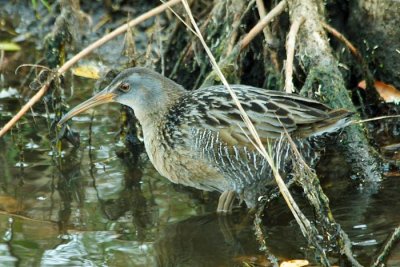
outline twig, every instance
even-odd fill
[[[384,266],[387,258],[391,250],[395,244],[399,241],[400,237],[400,226],[399,226],[393,231],[392,235],[391,235],[383,248],[381,253],[377,256],[375,261],[374,262],[371,266],[372,267]]]
[[[323,28],[347,46],[351,53],[357,60],[360,64],[365,77],[367,82],[367,89],[369,93],[368,97],[370,101],[371,99],[375,102],[377,102],[380,98],[380,97],[373,84],[374,80],[374,77],[369,68],[367,63],[364,59],[359,51],[346,37],[334,28],[326,23],[322,21],[321,20],[321,24]]]
[[[257,9],[261,20],[261,18],[263,18],[267,15],[265,7],[264,2],[263,0],[256,0]],[[263,29],[264,37],[266,41],[267,44],[270,43],[272,38],[270,30],[268,27],[264,27]]]
[[[14,117],[8,122],[5,125],[0,131],[0,137],[1,137],[24,115],[27,111],[31,109],[31,108],[36,102],[40,100],[47,90],[49,85],[50,84],[46,84],[41,87],[41,89],[26,103]]]
[[[362,56],[355,46],[342,34],[334,28],[322,21],[321,22],[321,23],[324,29],[326,30],[342,42],[346,45],[352,54],[356,57],[358,61],[362,63],[364,61]]]
[[[271,11],[256,24],[242,40],[240,44],[241,48],[242,49],[246,47],[265,27],[266,25],[278,15],[283,12],[286,6],[286,0],[282,0],[279,4],[274,7]]]
[[[27,217],[22,215],[12,213],[4,211],[0,211],[0,214],[3,215],[12,217],[16,218],[30,221],[35,222],[50,224],[52,224],[56,225],[58,223],[54,221],[49,221],[36,219]]]
[[[46,70],[50,72],[54,71],[46,66],[35,64],[22,64],[18,66],[15,70],[15,74],[17,74],[20,68],[25,67],[30,67],[41,68]]]
[[[260,17],[261,18],[265,17],[267,13],[266,14],[265,4],[264,6],[264,1],[262,0],[256,0],[256,3],[257,7]]]
[[[88,55],[94,50],[119,35],[125,32],[129,28],[134,26],[164,11],[170,7],[180,2],[180,0],[171,0],[166,3],[159,6],[145,13],[125,24],[116,29],[110,33],[104,36],[84,49],[69,60],[62,66],[57,70],[57,74],[60,75],[66,71],[82,58]],[[35,103],[39,101],[46,92],[49,86],[49,82],[44,85],[41,88],[19,111],[0,131],[0,138],[28,111]]]
[[[184,19],[170,7],[167,8],[179,19],[177,20],[180,20],[187,28],[188,29],[196,36],[198,37],[197,34],[188,23],[186,23]],[[165,2],[163,0],[159,0],[163,3]]]
[[[293,77],[293,63],[294,59],[295,43],[296,36],[299,29],[301,25],[305,20],[306,19],[302,16],[295,19],[292,24],[287,38],[286,46],[286,50],[287,58],[285,68],[285,92],[290,93],[294,92]]]
[[[351,124],[357,124],[367,122],[373,121],[386,119],[393,118],[400,118],[400,115],[385,115],[387,116],[383,116],[375,117],[367,119],[355,121],[351,121],[350,125]]]

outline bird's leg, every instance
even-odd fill
[[[232,222],[232,217],[230,216],[217,216],[218,218],[218,225],[221,232],[224,238],[225,243],[232,245],[234,245],[235,241],[235,238],[234,225]]]
[[[221,195],[219,199],[217,210],[218,213],[229,213],[232,211],[234,200],[235,202],[236,195],[235,191],[224,191]]]

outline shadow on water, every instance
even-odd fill
[[[283,201],[279,199],[270,204],[262,223],[267,247],[265,252],[259,250],[260,245],[256,240],[252,218],[244,211],[238,211],[231,215],[220,217],[213,213],[217,204],[216,194],[207,194],[173,185],[155,171],[143,153],[122,152],[125,145],[119,139],[118,105],[111,105],[98,108],[94,114],[83,114],[73,119],[70,125],[81,135],[81,146],[77,149],[64,145],[61,154],[57,155],[52,149],[52,138],[48,133],[47,116],[43,104],[34,107],[34,113],[27,114],[10,133],[0,139],[0,257],[1,266],[226,266],[272,266],[266,255],[274,256],[280,260],[308,258],[308,249],[297,225]],[[369,264],[393,229],[400,222],[400,180],[396,177],[386,177],[379,186],[372,189],[352,184],[340,155],[330,155],[319,170],[325,177],[323,182],[335,218],[349,235],[357,257],[363,264]],[[33,59],[22,55],[3,70],[0,87],[0,126],[5,123],[27,98],[21,94],[26,85],[22,84],[21,77],[14,74],[15,66]],[[70,76],[74,88],[80,88],[68,101],[73,106],[92,93],[93,82]],[[392,266],[400,266],[400,249],[395,249],[388,263]],[[302,201],[308,217],[313,218],[312,212]],[[295,195],[302,204],[301,192]]]

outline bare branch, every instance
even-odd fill
[[[362,63],[364,61],[362,56],[361,54],[353,44],[342,34],[334,28],[324,22],[321,22],[322,25],[324,29],[334,36],[346,45],[352,54],[356,57],[358,61]]]
[[[367,88],[368,92],[367,96],[367,100],[371,102],[372,101],[378,103],[380,97],[375,88],[373,83],[374,81],[374,77],[370,70],[368,66],[368,64],[359,51],[346,37],[334,28],[326,23],[322,21],[321,20],[321,24],[325,30],[331,34],[344,44],[349,49],[351,53],[356,59],[360,64],[366,78],[367,84]]]
[[[242,49],[246,47],[265,27],[266,25],[278,15],[283,12],[286,6],[286,0],[282,0],[279,4],[274,7],[271,11],[256,24],[242,40],[240,44],[241,48]]]
[[[265,7],[264,2],[263,0],[256,0],[256,3],[260,18],[260,19],[263,18],[267,15]],[[268,39],[270,39],[271,35],[270,31],[268,27],[264,27],[263,32],[264,33],[264,37],[268,44]]]
[[[297,33],[301,25],[305,20],[305,18],[301,16],[295,19],[292,24],[289,33],[287,37],[286,47],[287,61],[286,59],[285,70],[285,92],[290,93],[294,92],[293,77],[293,63],[294,59],[295,43]]]

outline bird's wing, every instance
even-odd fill
[[[255,181],[262,181],[264,177],[268,177],[270,170],[268,163],[255,149],[248,136],[252,136],[243,121],[239,111],[228,92],[221,86],[215,86],[189,93],[186,98],[176,110],[182,110],[181,115],[185,113],[183,121],[178,122],[188,135],[188,145],[198,159],[204,159],[208,161],[221,171],[231,184],[233,188],[239,192],[244,188],[256,184]],[[288,155],[290,146],[279,137],[284,136],[285,130],[290,134],[294,134],[304,125],[315,123],[328,117],[329,108],[318,102],[297,96],[251,87],[231,85],[240,102],[256,129],[263,144],[275,153],[271,154],[280,169],[287,164],[289,159]]]
[[[281,92],[264,90],[263,89],[240,85],[232,85],[232,88],[235,92],[242,106],[248,115],[263,142],[273,139],[279,138],[286,130],[289,134],[303,136],[301,132],[312,132],[315,125],[322,121],[329,119],[331,110],[330,108],[316,101],[295,95],[289,95]],[[233,101],[230,95],[223,86],[215,86],[204,89],[200,89],[192,93],[190,97],[195,102],[187,104],[192,105],[187,116],[192,118],[188,124],[189,128],[202,129],[207,130],[214,133],[218,133],[220,140],[229,145],[252,147],[250,141],[245,135],[251,136],[245,124],[236,105]]]

